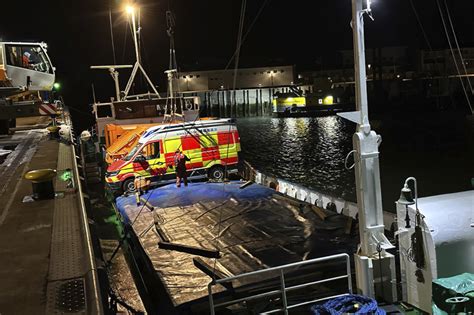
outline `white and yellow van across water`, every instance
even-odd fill
[[[179,149],[191,160],[185,164],[190,177],[207,177],[212,179],[221,180],[225,177],[225,173],[237,173],[238,155],[240,148],[240,139],[236,125],[233,119],[215,119],[174,124],[154,126],[145,131],[136,145],[125,157],[110,164],[106,173],[106,183],[113,190],[134,191],[134,180],[136,176],[148,178],[155,182],[171,180],[175,177],[174,160],[175,151]]]

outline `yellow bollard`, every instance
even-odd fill
[[[38,170],[34,170],[27,172],[24,176],[24,178],[32,182],[33,192],[33,197],[35,200],[50,199],[54,199],[55,195],[53,184],[53,180],[56,176],[56,170],[50,169],[40,169]]]
[[[59,137],[59,133],[60,127],[56,126],[51,126],[47,127],[48,132],[49,130],[50,139],[58,139]]]

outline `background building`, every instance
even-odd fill
[[[201,103],[201,107],[205,114],[209,116],[252,116],[269,114],[271,111],[271,104],[274,93],[286,91],[294,84],[294,66],[280,66],[249,68],[242,68],[237,70],[237,76],[235,88],[233,90],[234,78],[234,69],[222,70],[190,71],[179,73],[178,83],[179,91],[188,96],[199,96]]]
[[[456,75],[457,71],[456,66],[453,60],[453,55],[450,49],[446,49],[442,50],[423,50],[420,54],[420,67],[419,71],[428,76]],[[474,73],[474,48],[461,48],[462,60],[458,52],[454,51],[455,59],[461,73],[464,74],[463,62],[464,60],[464,66],[468,73]]]
[[[236,89],[261,88],[284,86],[288,86],[293,84],[294,80],[294,66],[276,66],[274,67],[242,68],[237,70]],[[234,76],[234,69],[226,70],[191,71],[179,73],[179,88],[181,92],[194,91],[228,90],[233,88]]]

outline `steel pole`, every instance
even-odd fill
[[[116,97],[116,101],[120,101],[120,94],[119,79],[119,75],[118,71],[116,71],[113,67],[112,69],[111,67],[110,72],[114,81],[115,87]]]
[[[394,256],[384,251],[394,247],[385,236],[384,231],[382,202],[379,167],[379,155],[378,148],[381,142],[381,137],[371,130],[368,115],[365,54],[363,17],[365,13],[370,13],[370,0],[367,0],[367,9],[363,9],[363,0],[352,0],[352,23],[354,47],[355,83],[356,105],[360,118],[357,130],[353,137],[353,145],[355,152],[355,174],[356,190],[359,220],[360,247],[354,258],[355,265],[357,289],[361,294],[371,297],[375,297],[374,272],[375,260],[379,260],[377,248],[382,248],[383,252],[380,256],[381,259],[388,259],[388,265],[394,266]],[[388,279],[393,280],[393,275],[389,268],[379,270],[378,275],[385,273]],[[384,297],[388,300],[393,300],[393,293],[391,297]]]
[[[352,0],[352,26],[353,32],[354,54],[355,78],[356,107],[359,112],[360,110],[360,122],[363,123],[358,125],[358,131],[364,131],[367,135],[370,131],[370,127],[368,113],[367,88],[366,79],[366,69],[364,35],[364,25],[363,16],[364,12],[362,8],[362,0]]]
[[[140,56],[138,46],[137,34],[135,16],[135,10],[133,10],[132,15],[132,22],[133,34],[135,50],[136,58],[136,60],[139,64],[140,62]]]

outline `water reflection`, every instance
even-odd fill
[[[354,170],[349,171],[344,168],[344,158],[352,149],[352,137],[356,125],[337,116],[312,118],[272,118],[268,117],[248,118],[239,118],[238,123],[244,158],[260,170],[268,174],[292,181],[323,192],[355,201],[355,185]],[[445,113],[428,116],[399,117],[391,116],[379,122],[377,132],[385,138],[380,148],[380,169],[384,209],[393,210],[394,201],[398,199],[401,185],[407,176],[417,176],[421,196],[441,194],[472,189],[471,178],[474,173],[474,166],[471,155],[474,151],[474,144],[472,140],[472,129],[468,128],[465,118],[454,113]]]
[[[238,125],[242,143],[243,157],[258,169],[265,173],[296,182],[317,190],[354,200],[355,196],[354,179],[353,173],[344,169],[344,157],[352,148],[351,139],[355,126],[334,115],[329,117],[305,118],[275,118],[265,117],[238,119]]]

